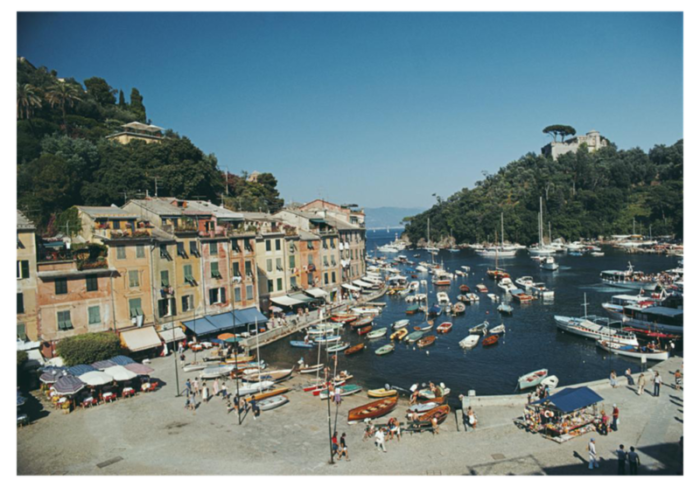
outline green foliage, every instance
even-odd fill
[[[244,171],[242,176],[227,173],[225,183],[228,187],[228,197],[225,198],[225,206],[233,210],[240,211],[249,211],[274,213],[280,210],[284,206],[284,201],[280,196],[277,186],[277,179],[270,173],[265,173],[259,174],[256,181],[247,181],[248,174]]]
[[[28,361],[28,355],[26,351],[17,351],[17,366],[18,368],[22,367],[24,363]]]
[[[140,93],[138,89],[133,88],[131,92],[130,99],[130,105],[131,111],[137,116],[136,120],[142,122],[146,123],[146,109],[143,103],[143,98]]]
[[[572,126],[557,124],[548,126],[543,129],[543,133],[551,135],[556,142],[556,137],[558,134],[561,138],[562,143],[566,136],[573,136],[576,134],[576,130]]]
[[[84,84],[87,90],[88,96],[89,96],[98,103],[102,105],[114,105],[116,102],[116,96],[117,90],[112,88],[104,79],[97,77],[93,77],[84,80]]]
[[[82,223],[79,217],[77,207],[74,206],[60,213],[55,220],[55,225],[56,229],[65,235],[72,236],[79,234],[82,230]]]
[[[506,239],[526,244],[534,243],[538,240],[537,227],[540,195],[544,198],[545,227],[551,222],[552,238],[562,237],[568,240],[632,232],[634,221],[638,230],[647,233],[650,224],[654,235],[670,235],[683,236],[683,140],[669,147],[657,144],[648,154],[637,148],[625,151],[608,146],[590,154],[586,149],[563,155],[555,160],[530,153],[500,169],[496,175],[488,175],[471,189],[466,188],[407,221],[405,232],[414,244],[427,237],[427,220],[430,216],[431,240],[436,241],[453,234],[458,243],[494,241],[496,231],[500,232],[500,216],[503,211]]]
[[[103,332],[99,333],[89,333],[66,338],[60,341],[57,346],[57,353],[63,360],[65,365],[70,366],[81,364],[91,364],[97,361],[104,360],[123,353],[122,347],[119,338],[116,334],[108,332]]]

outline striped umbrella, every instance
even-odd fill
[[[74,376],[70,375],[66,375],[62,377],[54,384],[54,388],[58,394],[63,395],[72,395],[78,392],[84,388],[85,384],[81,380]]]
[[[63,370],[53,370],[45,371],[40,375],[40,381],[46,384],[53,384],[60,378],[66,374]]]
[[[68,368],[67,371],[68,374],[78,377],[88,372],[96,371],[97,369],[89,365],[82,364],[76,365]]]

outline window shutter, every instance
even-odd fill
[[[21,265],[22,277],[24,278],[28,278],[29,276],[29,261],[23,260],[22,262],[21,260]]]

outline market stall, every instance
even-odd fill
[[[596,405],[604,399],[588,387],[581,387],[577,388],[566,388],[555,394],[535,402],[526,406],[523,417],[516,421],[517,425],[528,431],[539,433],[551,440],[562,443],[571,439],[596,430],[597,416]]]

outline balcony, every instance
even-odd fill
[[[107,236],[111,239],[115,240],[122,239],[151,238],[151,230],[148,228],[140,228],[134,230],[130,229],[122,230],[110,230]]]

